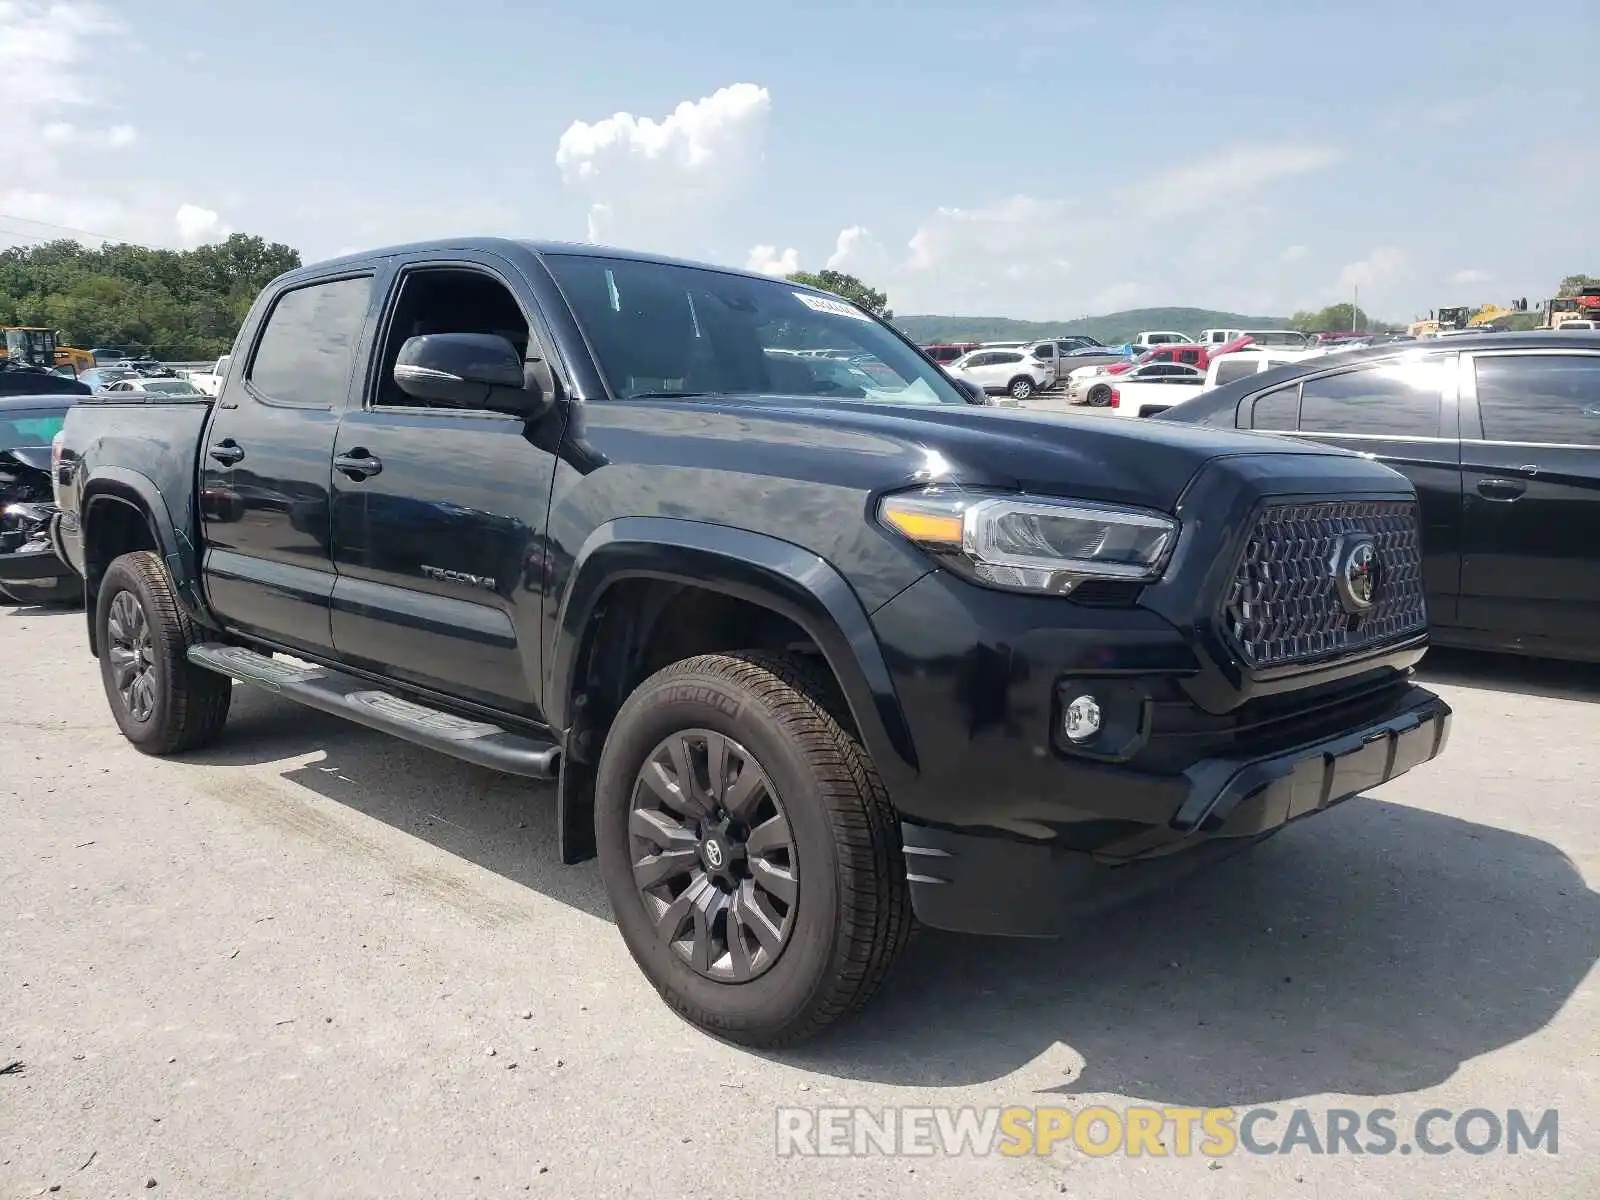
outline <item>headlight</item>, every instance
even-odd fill
[[[933,488],[887,496],[879,504],[880,521],[987,586],[1067,595],[1083,580],[1104,579],[1149,582],[1160,577],[1176,540],[1178,523],[1164,514],[1092,503],[987,495]]]

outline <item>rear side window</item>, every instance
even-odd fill
[[[1011,364],[1020,363],[1024,357],[1019,353],[1013,352],[1004,352],[994,355],[992,361],[997,364]]]
[[[1177,357],[1179,362],[1188,365],[1194,365],[1198,363],[1200,356],[1200,350],[1198,348],[1190,350],[1186,349],[1178,352]]]
[[[1034,347],[1031,352],[1034,357],[1043,359],[1048,358],[1053,358],[1055,355],[1055,348],[1053,344],[1049,343],[1041,343]]]
[[[355,353],[370,301],[373,281],[370,276],[317,283],[284,293],[274,306],[259,340],[248,376],[255,391],[266,401],[288,405],[325,408],[343,403]]]
[[[1216,369],[1216,384],[1219,386],[1257,373],[1258,367],[1255,361],[1224,357],[1218,361]]]
[[[1438,437],[1441,393],[1445,378],[1441,362],[1386,363],[1305,382],[1301,388],[1300,430],[1305,432],[1396,437]]]
[[[1273,431],[1294,431],[1298,428],[1299,414],[1299,385],[1292,384],[1259,397],[1254,401],[1250,423],[1252,429]]]
[[[1475,364],[1479,407],[1485,440],[1497,441],[1600,446],[1600,355],[1551,355],[1479,357]]]

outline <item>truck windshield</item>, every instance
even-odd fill
[[[874,318],[850,303],[784,282],[672,264],[584,255],[552,254],[545,257],[593,350],[613,395],[623,399],[646,396],[781,395],[927,405],[966,405],[963,395],[939,369]]]

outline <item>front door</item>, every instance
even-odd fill
[[[1487,352],[1474,355],[1470,379],[1476,414],[1464,407],[1463,471],[1465,503],[1462,624],[1527,639],[1534,650],[1539,639],[1594,645],[1600,642],[1600,353],[1573,350],[1560,352]]]
[[[331,650],[329,607],[335,574],[329,549],[329,476],[336,428],[347,398],[374,290],[371,274],[318,282],[289,290],[276,299],[256,337],[247,368],[233,374],[214,409],[200,447],[200,513],[204,536],[203,579],[209,604],[229,625],[281,645],[325,655]]]
[[[502,276],[490,265],[468,259],[457,265],[404,267],[396,280],[379,333],[375,361],[362,406],[352,405],[339,429],[334,463],[333,546],[339,577],[333,600],[332,635],[340,657],[357,666],[534,720],[539,720],[540,632],[545,530],[561,416],[559,409],[534,424],[509,415],[431,405],[405,394],[393,380],[393,364],[406,338],[420,333],[469,332],[502,334],[526,351],[530,322]]]

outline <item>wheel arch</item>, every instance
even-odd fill
[[[94,620],[100,583],[106,569],[117,557],[135,550],[150,550],[160,555],[171,576],[176,595],[196,619],[205,620],[205,609],[197,584],[195,548],[184,527],[176,523],[158,487],[148,477],[130,470],[112,467],[99,471],[84,484],[80,502],[80,523],[86,610],[91,653],[99,655]]]
[[[800,631],[817,650],[836,683],[850,719],[892,796],[896,783],[916,777],[918,767],[910,731],[868,615],[842,575],[815,553],[768,535],[676,518],[626,517],[597,527],[580,550],[560,604],[544,687],[545,713],[564,744],[559,824],[564,862],[589,857],[591,831],[584,820],[592,802],[592,766],[610,714],[585,711],[597,649],[603,649],[608,601],[625,597],[628,585],[643,581],[695,589],[760,609]]]

